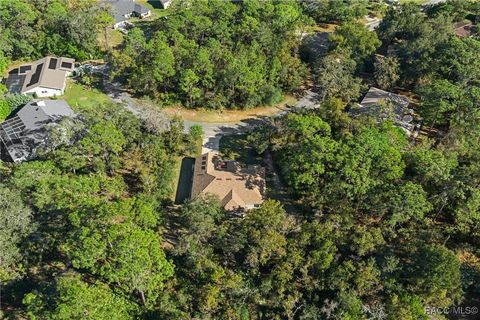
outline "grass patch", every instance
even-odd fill
[[[400,2],[401,4],[414,3],[418,5],[422,5],[428,2],[430,0],[400,0]]]
[[[184,157],[179,156],[175,158],[174,171],[174,178],[171,183],[171,185],[173,192],[171,199],[175,203],[180,204],[186,199],[185,196],[190,193],[191,185],[191,167],[194,162],[193,158],[199,157],[202,153],[202,140],[201,138],[196,141],[196,149],[195,154],[190,154]]]
[[[182,161],[183,157],[175,157],[175,161],[173,170],[174,172],[173,177],[174,175],[174,179],[172,179],[171,184],[171,190],[173,190],[171,197],[170,197],[173,202],[176,200],[177,195],[178,191],[178,187],[180,178]]]
[[[103,30],[99,33],[97,39],[99,46],[103,51],[107,51],[115,48],[119,46],[122,42],[124,37],[123,33],[118,30],[116,30],[112,28],[108,28],[107,30],[108,46],[105,40],[105,35]]]
[[[107,103],[111,103],[113,101],[106,94],[102,92],[97,89],[89,88],[74,82],[68,81],[66,90],[64,95],[58,98],[66,100],[73,110],[78,111],[86,111],[95,109],[99,105]]]
[[[227,109],[220,111],[216,110],[196,109],[187,109],[180,106],[174,107],[168,107],[163,110],[171,116],[178,116],[183,119],[196,122],[219,123],[240,122],[238,121],[259,117],[266,117],[274,115],[281,111],[286,110],[288,106],[294,105],[297,101],[293,96],[285,96],[284,100],[276,105],[268,106],[261,106],[250,109],[242,110],[227,110]]]
[[[320,23],[310,26],[305,27],[305,31],[310,33],[313,32],[327,32],[329,33],[334,32],[338,25],[337,24],[329,23]]]
[[[163,9],[162,3],[158,0],[136,0],[137,3],[142,5],[146,7],[151,10],[153,16],[145,18],[146,19],[156,18],[158,17],[165,16],[168,12],[168,10]]]
[[[8,77],[8,72],[15,68],[19,67],[21,65],[29,63],[29,61],[17,60],[13,61],[12,61],[5,70],[3,74],[4,75],[0,74],[0,81],[2,76]]]

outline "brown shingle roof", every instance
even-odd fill
[[[249,208],[262,203],[265,186],[264,169],[258,166],[242,167],[235,161],[223,161],[213,153],[207,153],[195,159],[194,173],[192,187],[192,198],[201,193],[210,193],[218,196],[223,207],[227,210],[232,210]]]
[[[454,24],[455,31],[455,34],[460,37],[470,37],[472,34],[473,28],[473,24],[470,22],[459,22]]]

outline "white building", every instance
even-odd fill
[[[151,11],[146,7],[140,4],[135,3],[131,0],[106,0],[104,1],[111,9],[111,11],[115,20],[113,27],[115,29],[122,29],[128,27],[128,22],[127,20],[134,16],[141,18],[145,18],[151,16]]]
[[[66,87],[66,78],[74,70],[74,59],[63,57],[56,57],[48,56],[28,64],[23,65],[10,71],[6,80],[5,84],[10,93],[19,93],[33,95],[40,97],[50,97],[63,95]]]

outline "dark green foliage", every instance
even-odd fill
[[[304,18],[298,5],[293,1],[273,2],[275,1],[260,2],[255,0],[238,2],[212,0],[210,1],[177,1],[168,19],[159,19],[156,24],[157,31],[147,40],[140,30],[132,30],[126,38],[120,52],[113,53],[113,62],[118,69],[117,73],[128,80],[131,87],[138,93],[158,97],[166,102],[179,101],[190,107],[205,107],[214,109],[229,108],[242,108],[279,102],[284,92],[292,92],[298,88],[305,73],[305,68],[296,55],[298,44],[296,29],[304,23]]]
[[[19,268],[22,255],[19,248],[21,244],[25,239],[27,235],[35,229],[30,208],[23,203],[21,196],[18,190],[8,188],[0,184],[0,252],[2,257],[0,260],[0,279],[3,281],[10,278],[14,278],[14,274]]]
[[[11,111],[11,109],[9,103],[3,99],[1,99],[0,102],[0,122],[2,122],[10,115]]]
[[[8,104],[11,112],[18,110],[18,108],[22,107],[26,104],[32,100],[32,97],[28,95],[16,94],[7,94],[4,99]]]
[[[364,0],[348,0],[329,1],[307,0],[302,0],[301,2],[306,12],[318,22],[340,22],[351,21],[365,16],[368,12],[368,1]]]
[[[52,291],[48,292],[37,292],[27,294],[23,300],[27,310],[27,314],[32,318],[65,319],[86,319],[97,320],[120,319],[130,319],[135,308],[130,301],[121,296],[117,295],[106,285],[99,282],[95,283],[89,283],[82,280],[79,274],[69,273],[58,278]]]
[[[61,124],[52,138],[53,147],[42,151],[38,160],[0,167],[1,256],[2,298],[6,317],[41,319],[429,319],[425,307],[452,307],[478,292],[480,231],[480,135],[479,42],[474,38],[464,39],[453,36],[452,21],[461,20],[465,12],[475,16],[475,7],[454,0],[422,11],[415,5],[400,6],[387,14],[378,34],[384,45],[380,49],[374,35],[350,22],[338,28],[331,51],[316,62],[314,86],[323,99],[317,109],[291,112],[274,118],[241,137],[226,139],[223,150],[249,164],[255,147],[255,162],[273,158],[272,165],[267,171],[268,188],[280,187],[289,197],[285,204],[269,199],[243,216],[225,213],[215,195],[201,195],[183,205],[173,206],[170,201],[175,158],[194,153],[204,132],[195,125],[185,134],[182,119],[172,119],[165,130],[141,122],[117,105],[100,106],[80,112],[82,118]],[[129,78],[131,86],[139,92],[150,92],[168,102],[179,100],[188,105],[216,108],[276,101],[283,91],[293,89],[299,79],[293,34],[301,17],[296,3],[247,1],[240,3],[204,1],[189,7],[190,2],[179,1],[169,17],[153,23],[158,29],[148,33],[135,28],[126,36],[122,51],[112,53],[115,70]],[[361,92],[362,80],[377,49],[387,55],[375,65],[375,80],[384,88],[407,84],[419,97],[412,106],[423,118],[424,130],[436,129],[412,142],[390,119],[382,123],[367,117],[351,118],[347,112]],[[338,20],[352,20],[363,2],[317,1],[322,22],[338,14]],[[54,2],[48,16],[54,21],[63,10]]]
[[[36,235],[30,239],[22,254],[28,259],[28,268],[45,267],[45,275],[57,278],[53,294],[48,282],[34,276],[30,278],[41,290],[26,295],[24,301],[32,317],[43,317],[61,319],[78,318],[86,309],[93,319],[106,319],[117,311],[122,318],[130,318],[130,312],[140,306],[149,309],[154,306],[166,283],[174,274],[173,264],[167,258],[162,248],[162,237],[157,231],[162,218],[159,212],[161,204],[171,193],[170,186],[175,150],[167,148],[163,137],[142,132],[142,125],[137,119],[117,105],[97,106],[97,115],[87,114],[83,116],[84,126],[78,124],[71,136],[75,144],[59,146],[56,150],[45,152],[42,159],[21,164],[13,168],[12,172],[5,180],[11,189],[6,189],[1,198],[9,201],[5,203],[3,221],[9,221],[2,230],[9,241],[2,248],[2,257],[5,257],[2,273],[8,268],[19,268],[17,245],[28,232],[30,212],[21,199],[34,209],[35,219],[39,225]],[[60,277],[48,270],[49,265],[57,265],[64,273],[72,269],[81,275]],[[180,148],[186,137],[178,131]],[[83,307],[74,307],[77,299],[82,299]],[[15,220],[5,216],[15,214]]]
[[[352,22],[348,22],[336,28],[335,32],[331,35],[329,40],[332,42],[334,49],[341,50],[351,50],[353,54],[353,58],[357,61],[362,61],[369,56],[372,55],[381,44],[381,42],[378,38],[377,34],[368,30],[365,26],[359,23]]]
[[[46,1],[24,0],[18,1],[0,0],[0,31],[2,35],[0,43],[0,74],[2,70],[2,59],[3,55],[14,60],[25,60],[37,58],[49,54],[62,55],[72,57],[78,60],[85,60],[98,55],[97,37],[98,29],[97,17],[101,14],[101,10],[96,1],[89,0],[77,1],[49,1],[47,5]]]

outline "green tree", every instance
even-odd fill
[[[306,12],[318,22],[339,22],[350,21],[365,16],[368,12],[368,2],[364,0],[341,1],[317,1],[307,0],[302,2]]]
[[[362,24],[355,22],[348,22],[336,28],[334,33],[330,35],[329,39],[332,43],[334,47],[343,51],[350,50],[354,59],[358,62],[361,62],[368,57],[372,55],[381,44],[381,42],[378,38],[376,33],[370,31]]]
[[[11,109],[9,103],[5,100],[1,99],[0,102],[0,121],[2,122],[10,115],[11,111]]]
[[[436,126],[434,124],[448,125],[450,117],[454,112],[458,110],[459,105],[464,98],[462,89],[458,86],[446,80],[439,80],[427,85],[422,88],[422,93],[424,101],[420,111],[425,120],[430,123],[430,127]]]
[[[375,80],[379,87],[386,90],[391,90],[396,84],[400,78],[399,71],[399,63],[397,58],[393,57],[380,57],[376,59],[374,66],[375,71],[374,72]]]
[[[4,280],[14,275],[10,272],[17,270],[17,264],[22,258],[19,246],[26,236],[35,229],[35,225],[32,219],[32,214],[31,210],[23,201],[19,190],[9,188],[0,184],[0,252],[2,257],[0,260],[0,278]]]
[[[442,246],[438,245],[429,245],[419,249],[415,256],[414,263],[410,274],[416,291],[422,296],[428,304],[433,304],[446,307],[458,302],[462,295],[460,272],[460,262],[453,252]]]
[[[304,17],[298,4],[293,1],[276,2],[272,1],[262,2],[255,0],[240,2],[229,2],[214,0],[199,2],[185,0],[178,5],[172,6],[170,18],[156,20],[154,34],[145,47],[138,50],[129,50],[130,35],[126,37],[120,52],[113,52],[112,57],[114,64],[121,67],[117,74],[127,79],[131,87],[138,93],[158,97],[165,103],[180,102],[190,107],[205,107],[213,109],[232,108],[243,108],[280,102],[284,92],[296,91],[303,81],[306,70],[296,53],[299,43],[295,31],[304,24]]]
[[[24,297],[23,302],[26,307],[29,317],[33,319],[41,319],[45,318],[62,320],[73,319],[89,319],[93,320],[122,319],[130,319],[136,310],[132,303],[123,297],[114,293],[108,286],[99,282],[90,284],[82,280],[80,276],[72,272],[63,275],[57,278],[53,292],[33,292],[29,293]]]
[[[359,96],[362,85],[360,79],[354,76],[356,65],[355,61],[343,54],[336,53],[334,52],[324,57],[320,62],[316,70],[317,77],[316,80],[318,88],[318,92],[323,100],[330,98],[339,98],[345,102],[349,102]]]

